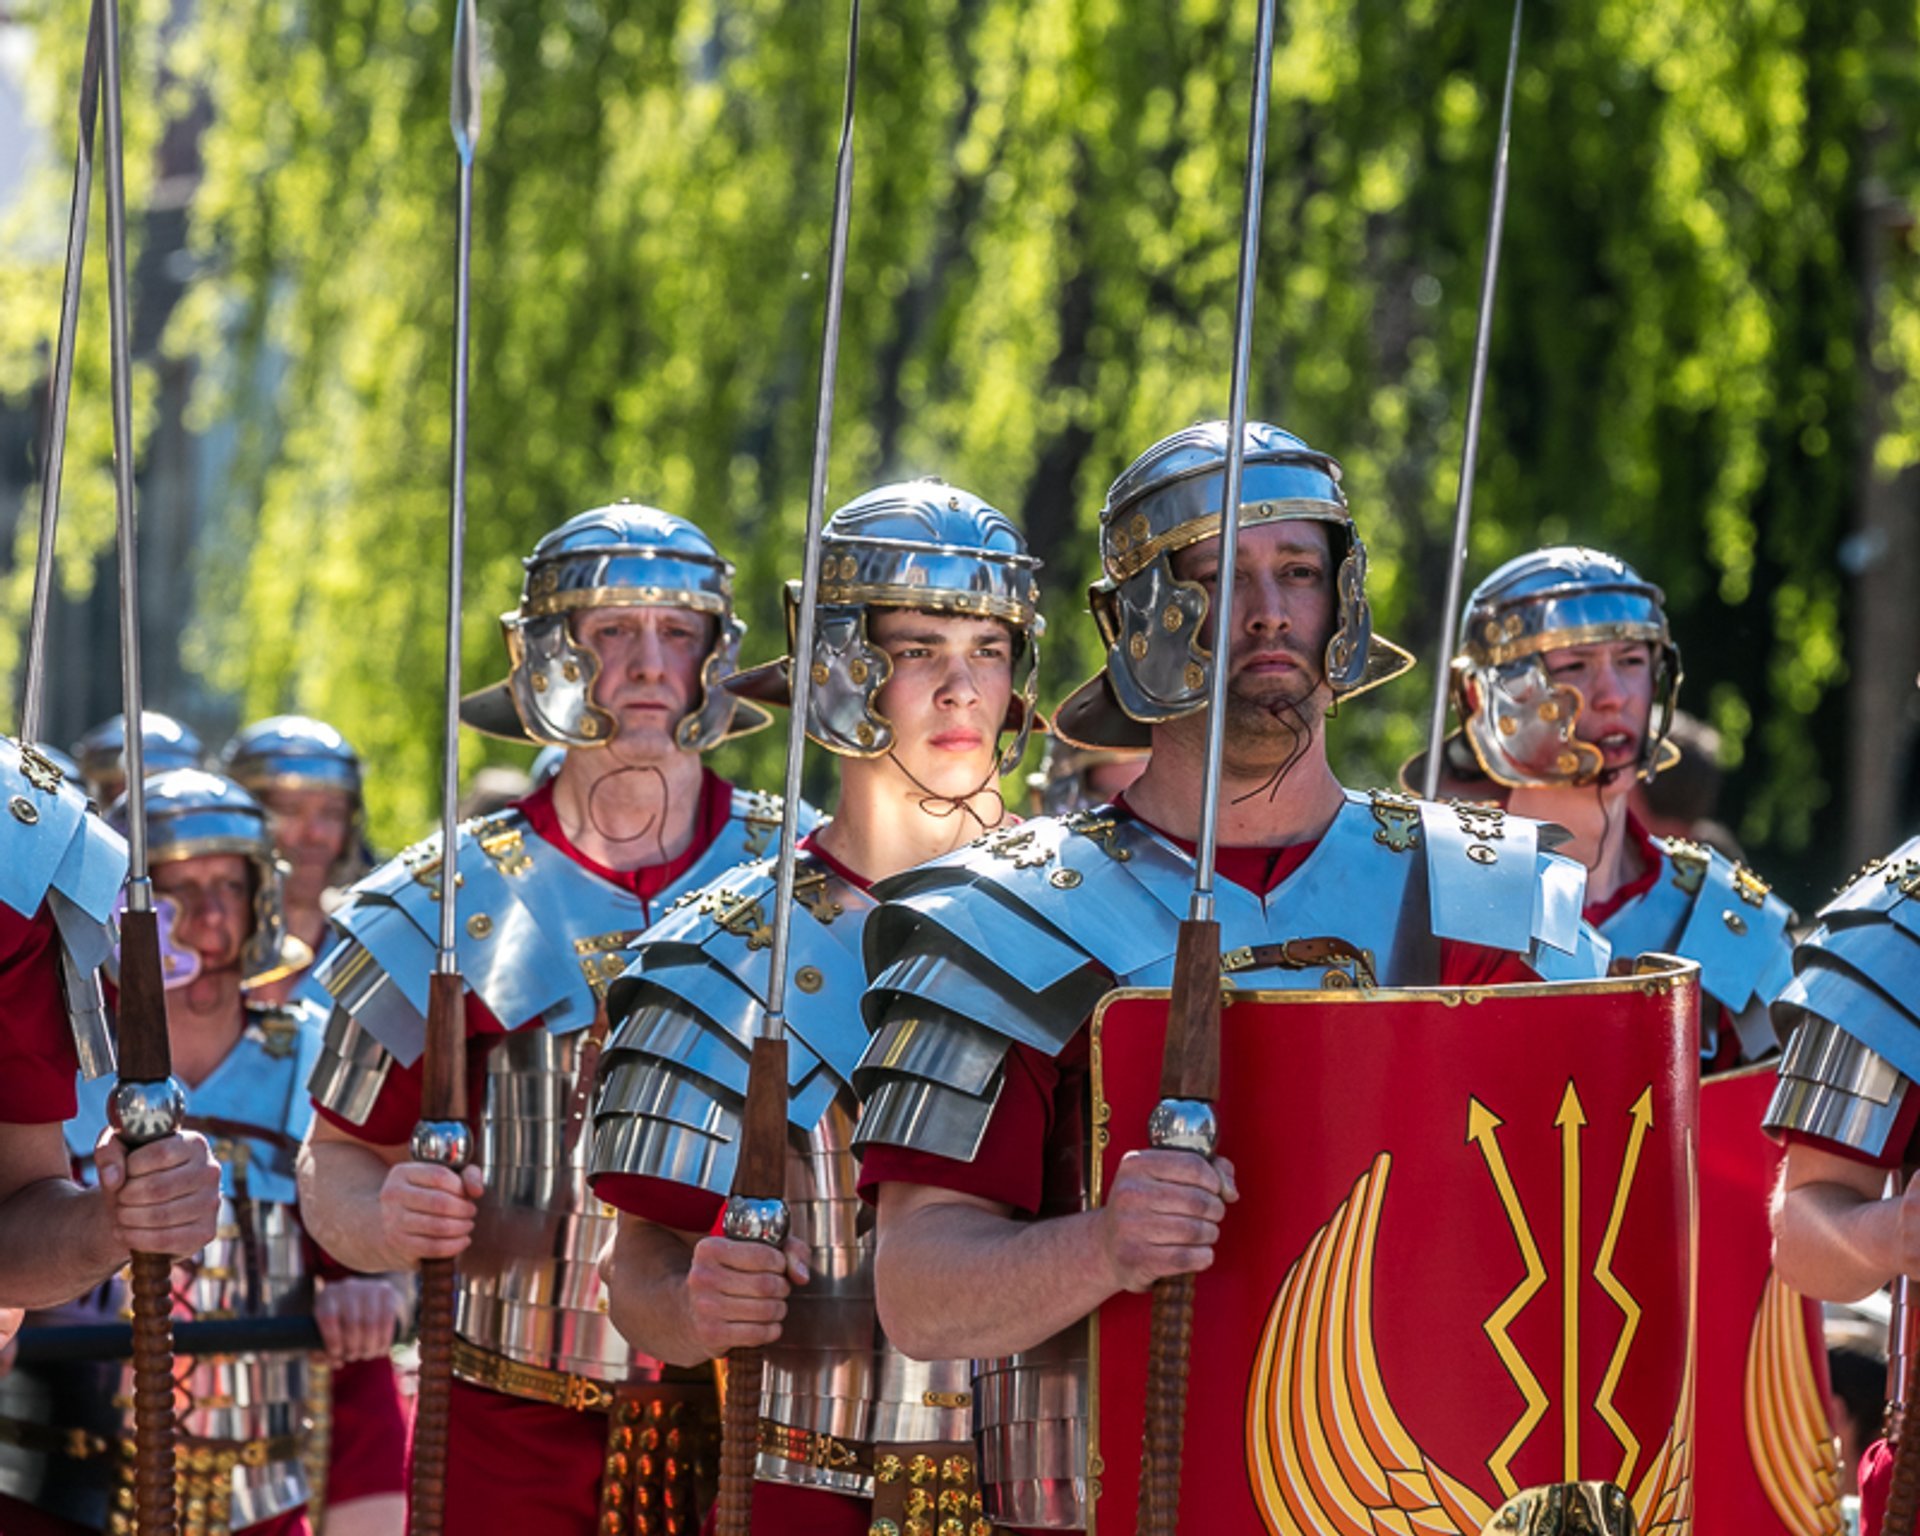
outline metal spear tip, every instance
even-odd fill
[[[450,107],[450,118],[453,137],[461,158],[470,162],[480,138],[482,126],[480,96],[477,14],[475,0],[456,0],[456,10]]]

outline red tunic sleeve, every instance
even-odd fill
[[[366,1121],[357,1123],[316,1101],[315,1114],[345,1133],[376,1146],[398,1146],[408,1144],[422,1113],[424,1055],[408,1067],[394,1060]],[[496,1018],[475,996],[468,995],[466,1015],[469,1120],[475,1118],[484,1100],[486,1054],[491,1044],[505,1034]]]
[[[61,951],[57,926],[45,905],[30,919],[0,905],[0,1122],[19,1124],[60,1123],[72,1118],[77,1109],[76,1088],[78,1064],[61,973]]]

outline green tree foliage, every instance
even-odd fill
[[[1665,584],[1689,665],[1689,698],[1742,754],[1729,805],[1742,833],[1780,858],[1831,829],[1843,660],[1835,552],[1859,478],[1865,306],[1852,245],[1871,148],[1897,175],[1909,149],[1913,14],[1887,0],[1559,0],[1530,9],[1516,112],[1512,197],[1470,577],[1534,543],[1575,538],[1620,552]],[[1083,602],[1101,489],[1148,442],[1224,407],[1253,7],[1238,0],[881,0],[866,12],[847,322],[832,484],[839,498],[906,471],[938,471],[1021,515],[1049,569],[1046,697],[1057,698],[1098,660]],[[696,517],[738,561],[756,658],[779,641],[778,580],[793,571],[804,499],[845,9],[822,0],[511,0],[484,6],[487,126],[479,158],[467,669],[475,684],[499,670],[494,617],[517,593],[518,557],[564,515],[624,493]],[[422,0],[201,0],[170,54],[168,104],[202,92],[211,112],[194,223],[204,269],[169,339],[203,363],[201,413],[245,423],[227,506],[233,531],[195,621],[199,661],[257,711],[293,705],[334,719],[375,762],[374,828],[391,843],[432,814],[448,440],[454,163],[446,112],[451,7]],[[1255,409],[1339,455],[1373,562],[1378,622],[1433,663],[1509,16],[1503,6],[1425,0],[1296,0],[1282,8],[1256,342]],[[1382,781],[1421,738],[1426,686],[1413,680],[1348,709],[1331,734],[1351,777]],[[1920,360],[1920,323],[1898,311],[1881,351],[1895,366]],[[780,747],[768,732],[725,765],[770,779]],[[79,0],[62,0],[48,27],[78,34]],[[1892,465],[1920,455],[1920,427],[1885,450]],[[0,383],[29,382],[16,355]]]

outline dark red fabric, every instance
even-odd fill
[[[56,1518],[8,1495],[0,1494],[0,1536],[88,1536],[92,1528]],[[237,1530],[233,1536],[295,1536],[313,1536],[304,1506],[277,1517]]]
[[[444,1529],[450,1533],[498,1532],[534,1536],[594,1536],[598,1525],[598,1507],[608,1425],[605,1417],[515,1398],[455,1379],[451,1393]]]
[[[1883,1438],[1875,1442],[1862,1454],[1857,1471],[1860,1495],[1860,1536],[1880,1536],[1891,1488],[1894,1459],[1892,1449]]]
[[[15,1124],[59,1123],[76,1114],[77,1059],[61,976],[58,928],[45,905],[29,919],[0,904],[0,1122]]]
[[[327,1490],[328,1504],[335,1506],[371,1496],[404,1492],[410,1421],[391,1359],[383,1357],[346,1364],[332,1372],[332,1429]]]
[[[693,837],[685,851],[671,862],[616,872],[589,858],[566,837],[553,804],[553,785],[550,780],[517,805],[535,833],[583,868],[643,901],[643,922],[652,923],[651,900],[678,880],[721,834],[731,816],[733,785],[704,769]],[[341,1130],[377,1146],[394,1146],[407,1144],[420,1117],[424,1057],[405,1068],[395,1061],[365,1122],[357,1123],[318,1103],[316,1113]],[[468,1056],[470,1106],[484,1103],[485,1059],[487,1049],[506,1029],[471,992],[466,998],[468,1038],[484,1042]]]
[[[754,1528],[778,1533],[782,1536],[866,1536],[871,1529],[872,1501],[827,1490],[756,1480],[752,1508]],[[710,1510],[702,1528],[704,1536],[713,1536],[717,1529],[717,1509]]]

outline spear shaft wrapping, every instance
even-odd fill
[[[1491,335],[1507,197],[1512,110],[1524,1],[1515,0],[1498,135],[1469,397],[1441,626],[1436,653],[1438,661],[1421,795],[1430,800],[1438,796],[1451,673],[1448,662],[1458,619],[1468,546]]]
[[[103,0],[92,0],[77,111],[77,143],[60,314],[53,369],[49,381],[45,434],[42,445],[39,529],[21,712],[20,739],[24,745],[37,742],[41,734],[46,664],[46,640],[52,596],[55,547],[75,350],[75,343],[89,220],[104,27]]]
[[[460,1171],[471,1158],[471,1135],[467,1124],[464,992],[457,952],[459,718],[469,402],[470,287],[474,158],[481,131],[477,15],[474,0],[456,0],[449,120],[459,161],[456,293],[443,756],[439,942],[434,973],[430,978],[421,1121],[414,1130],[412,1152],[415,1159]],[[430,1258],[421,1264],[420,1373],[411,1485],[412,1529],[418,1536],[439,1536],[445,1521],[446,1465],[452,1370],[455,1260]]]
[[[753,1042],[736,1173],[723,1227],[728,1238],[783,1244],[790,1222],[784,1199],[787,1147],[787,1050],[785,1014],[797,860],[798,820],[812,683],[814,637],[841,327],[853,167],[853,131],[861,0],[852,0],[830,239],[823,342],[800,593],[788,680],[790,709],[767,999]],[[764,1356],[757,1348],[728,1353],[718,1504],[719,1536],[747,1536],[751,1523],[754,1470],[758,1451]]]
[[[1233,610],[1267,136],[1275,14],[1274,0],[1259,0],[1236,303],[1218,568],[1211,600],[1213,647],[1201,820],[1189,914],[1179,927],[1159,1102],[1150,1120],[1150,1145],[1211,1157],[1218,1139],[1213,1106],[1219,1085],[1220,954],[1213,888],[1218,832],[1233,629]],[[1177,1527],[1195,1277],[1186,1274],[1157,1280],[1152,1295],[1143,1454],[1137,1527],[1142,1536],[1172,1536]]]
[[[120,1075],[109,1104],[111,1120],[130,1150],[176,1133],[185,1114],[184,1089],[173,1079],[157,928],[148,863],[142,721],[143,689],[133,453],[119,17],[117,0],[102,0],[100,54],[103,74],[112,414],[125,730],[126,820],[129,861],[126,909],[121,920],[118,1031]],[[163,1254],[134,1253],[131,1260],[134,1372],[134,1526],[141,1536],[171,1536],[176,1528],[171,1320],[171,1260]]]

